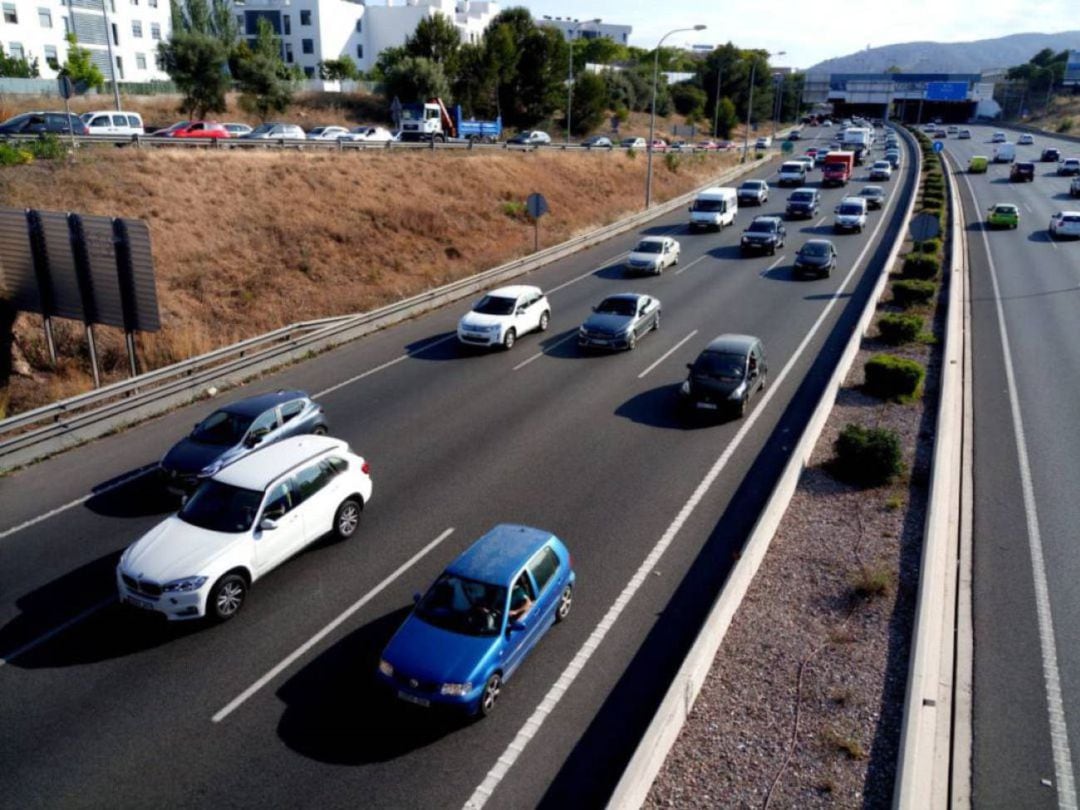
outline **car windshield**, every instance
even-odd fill
[[[252,526],[263,496],[262,492],[239,488],[211,479],[202,483],[178,514],[179,518],[192,525],[208,530],[229,533],[240,533],[248,531]]]
[[[516,299],[499,296],[487,295],[476,304],[472,311],[480,314],[495,315],[508,315],[513,314],[515,307]]]
[[[874,163],[874,168],[887,169],[891,165],[886,161],[878,161]]]
[[[271,123],[263,123],[256,127],[250,134],[257,135],[272,133],[278,125]]]
[[[744,377],[745,357],[740,354],[712,352],[705,352],[698,357],[693,366],[692,373],[724,380],[739,380]]]
[[[1080,223],[1080,214],[1066,214],[1061,216],[1061,220],[1064,222],[1073,223]]]
[[[253,421],[252,417],[221,410],[212,414],[195,427],[191,435],[192,440],[205,444],[224,446],[232,446],[238,444],[244,436]]]
[[[634,252],[641,253],[653,253],[657,254],[662,252],[663,246],[661,242],[657,241],[642,241],[635,247]]]
[[[774,223],[769,220],[756,220],[751,222],[751,223],[747,230],[751,232],[760,232],[771,233],[774,229]]]
[[[621,298],[607,298],[596,307],[596,313],[613,314],[624,316],[635,316],[637,309],[637,302],[631,299]]]
[[[871,198],[874,198],[883,196],[883,190],[879,187],[866,187],[860,192],[860,196]]]
[[[802,246],[799,252],[801,255],[809,257],[823,257],[829,255],[830,251],[829,244],[809,242]]]
[[[859,206],[851,204],[842,204],[839,208],[839,214],[844,215],[860,215],[863,209]]]
[[[697,199],[693,204],[692,210],[702,212],[722,212],[724,209],[724,201],[720,199]]]
[[[436,627],[456,633],[472,636],[494,636],[500,633],[507,595],[507,588],[465,578],[445,572],[417,604],[415,615],[420,619]]]
[[[812,192],[794,192],[789,199],[793,202],[809,202],[813,200],[814,196]]]
[[[743,183],[741,187],[743,190],[756,191],[760,190],[761,186],[759,182],[755,181],[748,181]]]
[[[1000,205],[995,208],[995,212],[999,214],[1003,214],[1008,215],[1015,214],[1017,210],[1015,206],[1007,205]]]

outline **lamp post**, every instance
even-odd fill
[[[653,145],[655,131],[656,99],[658,76],[659,52],[663,42],[674,33],[706,30],[706,25],[698,24],[692,27],[674,29],[666,33],[657,44],[654,57],[654,71],[652,85],[651,107],[649,137],[647,145],[647,172],[645,194],[645,209],[649,208],[651,204],[651,183],[652,179]]]
[[[774,104],[772,134],[772,139],[775,140],[778,121],[781,114],[782,102],[782,94],[781,89],[783,85],[783,78],[781,74],[774,74]]]
[[[747,113],[744,134],[744,146],[743,161],[746,161],[748,154],[748,145],[752,114],[752,104],[756,63],[756,59],[752,64],[748,101]],[[786,55],[785,51],[774,53],[765,52],[766,59],[771,56],[777,56]]]
[[[718,59],[717,66],[716,90],[714,108],[714,138],[719,138],[718,126],[720,93],[722,72],[722,67]]]
[[[567,120],[565,143],[569,143],[571,133],[572,111],[572,92],[574,80],[573,67],[573,46],[575,34],[579,33],[583,26],[593,24],[593,25],[601,23],[601,18],[595,18],[578,24],[573,29],[568,29],[569,37],[569,61],[567,87],[568,91],[568,98],[566,114]]]

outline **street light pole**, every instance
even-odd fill
[[[567,29],[570,34],[569,43],[569,64],[567,85],[568,93],[568,98],[566,115],[567,119],[565,142],[569,143],[571,133],[572,113],[572,93],[574,80],[573,67],[573,46],[575,34],[579,33],[582,27],[589,24],[599,24],[602,18],[595,18],[595,19],[580,23],[572,29]]]
[[[747,113],[744,130],[744,145],[743,162],[747,161],[748,153],[748,144],[751,125],[752,107],[755,74],[756,68],[756,60],[752,62],[752,67],[750,79],[748,102]]]
[[[720,93],[722,72],[722,68],[718,60],[717,68],[716,90],[714,108],[714,138],[719,138],[718,126],[719,108]]]
[[[651,204],[651,184],[652,180],[653,144],[655,131],[656,99],[658,76],[659,52],[663,42],[674,33],[705,30],[706,26],[698,23],[691,28],[677,28],[666,33],[657,44],[654,56],[654,69],[652,87],[649,137],[647,145],[647,172],[645,194],[645,209],[649,208]]]

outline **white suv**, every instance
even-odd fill
[[[485,346],[500,346],[509,350],[520,336],[535,330],[546,331],[550,321],[550,303],[538,287],[526,285],[515,285],[497,289],[490,292],[474,305],[473,309],[460,319],[457,330],[457,338],[462,344]]]
[[[367,461],[351,452],[344,441],[323,436],[309,435],[286,439],[246,455],[203,482],[179,512],[156,526],[122,553],[116,573],[120,601],[138,608],[163,614],[172,621],[207,617],[220,622],[231,618],[242,608],[250,585],[315,540],[331,532],[341,539],[350,538],[357,530],[365,504],[371,499],[372,487]]]

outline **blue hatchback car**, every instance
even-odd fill
[[[571,609],[575,579],[571,557],[564,544],[550,532],[519,525],[501,524],[480,538],[440,575],[387,645],[378,664],[378,677],[404,701],[422,706],[445,705],[486,717],[494,708],[504,684],[551,626],[567,617]]]

